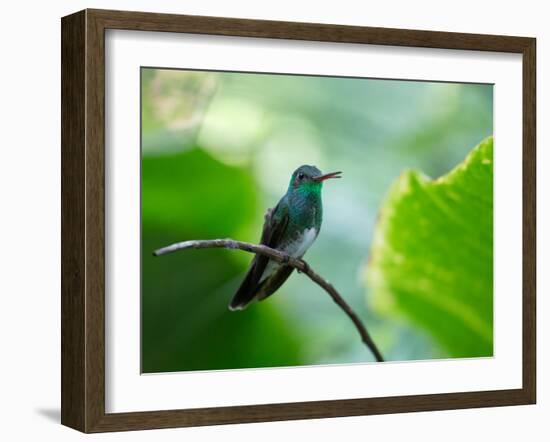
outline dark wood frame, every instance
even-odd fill
[[[316,24],[100,10],[85,10],[62,18],[62,361],[62,397],[61,420],[63,424],[85,432],[97,432],[330,417],[527,404],[536,403],[535,305],[536,263],[536,134],[536,42],[534,38]],[[156,31],[317,41],[518,53],[523,55],[523,386],[519,389],[291,403],[107,414],[105,410],[105,326],[104,282],[105,216],[105,117],[105,29]]]

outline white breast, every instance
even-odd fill
[[[293,257],[297,258],[301,258],[306,252],[316,239],[317,231],[314,227],[309,229],[305,229],[301,237],[294,242],[288,245],[285,251]]]
[[[286,253],[295,258],[301,258],[306,252],[316,239],[318,232],[315,228],[305,229],[302,235],[295,241],[287,245],[284,250]],[[268,262],[260,280],[261,281],[268,277],[275,271],[280,267],[280,264],[274,261],[270,260]]]

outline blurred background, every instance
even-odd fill
[[[240,251],[218,250],[192,250],[154,258],[151,251],[174,242],[190,239],[232,238],[257,243],[260,239],[264,213],[284,195],[292,172],[302,164],[314,164],[324,172],[343,170],[343,180],[328,181],[323,188],[324,219],[321,233],[305,257],[314,269],[331,282],[361,317],[387,360],[399,361],[450,357],[429,332],[399,317],[378,316],[369,306],[372,296],[364,282],[364,272],[379,208],[390,186],[404,169],[415,168],[432,177],[443,175],[464,159],[473,146],[492,133],[492,85],[485,85],[281,75],[189,71],[142,68],[142,372],[157,372],[366,362],[374,360],[347,316],[332,301],[326,293],[303,275],[294,273],[276,294],[239,312],[229,312],[227,305],[241,281],[253,255]]]

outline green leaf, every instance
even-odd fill
[[[394,182],[382,207],[374,236],[371,256],[366,273],[372,307],[379,313],[391,318],[403,317],[422,328],[436,340],[450,357],[470,357],[491,356],[493,352],[493,138],[489,137],[472,150],[465,160],[445,176],[432,180],[416,171],[406,171]]]

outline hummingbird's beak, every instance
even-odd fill
[[[314,181],[319,182],[326,181],[324,180],[336,178],[341,178],[341,176],[342,172],[338,171],[339,172],[333,172],[329,173],[319,176],[313,178]]]

